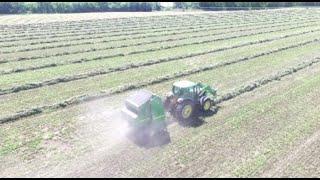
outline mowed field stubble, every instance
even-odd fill
[[[320,169],[320,9],[294,8],[290,9],[243,11],[199,12],[101,13],[50,15],[26,15],[0,16],[0,177],[185,177],[320,177]],[[170,120],[168,127],[170,141],[167,145],[152,147],[142,147],[129,140],[126,136],[127,127],[119,116],[119,112],[126,97],[133,92],[142,88],[163,96],[170,90],[174,82],[185,79],[211,85],[217,89],[217,113],[211,116],[205,117],[200,125],[187,127]]]

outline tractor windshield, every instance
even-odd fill
[[[172,91],[174,95],[180,95],[181,93],[181,89],[179,87],[173,86],[173,87]]]
[[[193,95],[195,93],[196,89],[194,87],[180,88],[182,87],[173,86],[173,87],[172,91],[174,95],[179,96],[180,96],[184,94]]]

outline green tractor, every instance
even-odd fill
[[[214,104],[214,99],[216,95],[216,90],[207,85],[200,83],[196,83],[189,81],[180,81],[174,83],[172,89],[163,100],[158,96],[146,90],[141,90],[128,97],[125,102],[125,108],[122,109],[122,114],[129,124],[143,139],[165,134],[167,130],[166,127],[166,112],[168,112],[176,119],[181,122],[191,121],[195,115],[209,112]]]
[[[196,83],[189,81],[180,81],[173,84],[172,91],[168,93],[165,99],[164,104],[166,111],[170,112],[172,116],[178,120],[183,122],[192,120],[195,115],[204,114],[209,112],[214,104],[214,99],[216,95],[216,90],[207,85],[200,83]]]

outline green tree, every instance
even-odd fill
[[[109,3],[107,2],[101,2],[100,1],[99,6],[100,11],[109,11],[110,10]]]
[[[72,7],[70,3],[56,2],[57,3],[53,4],[54,10],[55,8],[55,12],[60,13],[68,13],[72,12]]]
[[[0,13],[3,14],[13,14],[26,13],[27,11],[25,4],[22,2],[0,2]]]
[[[40,13],[51,13],[55,12],[55,11],[51,2],[38,2],[37,12]]]

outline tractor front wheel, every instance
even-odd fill
[[[181,121],[185,122],[191,119],[194,112],[194,103],[193,105],[192,101],[183,101],[183,102],[177,105],[176,111],[176,115],[179,121]]]
[[[212,106],[212,102],[210,98],[206,97],[202,97],[200,101],[201,106],[203,111],[206,112],[210,111],[210,110]]]

